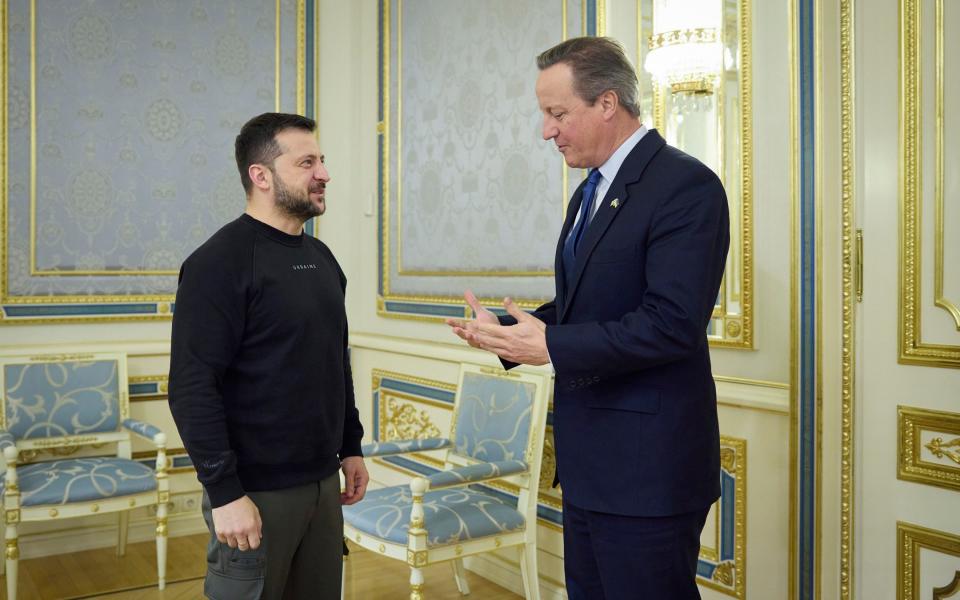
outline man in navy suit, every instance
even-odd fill
[[[720,494],[719,433],[706,330],[715,305],[729,243],[729,217],[725,193],[716,175],[699,161],[666,144],[662,136],[640,124],[636,73],[619,45],[608,38],[570,38],[539,55],[536,92],[543,115],[543,138],[554,142],[570,167],[591,169],[587,179],[572,196],[556,252],[556,298],[527,315],[508,298],[503,302],[510,316],[498,319],[468,291],[465,296],[477,316],[472,321],[448,320],[455,333],[475,347],[495,352],[507,366],[552,364],[555,371],[554,428],[558,475],[563,491],[565,574],[571,600],[625,599],[679,600],[700,598],[695,579],[700,536],[709,508]]]

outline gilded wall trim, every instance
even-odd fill
[[[923,244],[922,233],[922,125],[922,61],[921,4],[919,0],[901,0],[900,23],[900,143],[901,211],[900,281],[901,289],[899,320],[900,363],[940,367],[960,368],[960,344],[939,344],[924,342],[922,338],[922,278],[921,265]],[[941,108],[943,62],[942,49],[942,3],[937,1],[936,24],[935,88],[938,99],[936,106]],[[942,164],[942,118],[937,121],[937,135],[935,161]],[[938,268],[943,265],[935,259],[942,250],[942,232],[936,235],[934,258]],[[938,207],[935,231],[944,226],[941,201],[937,199],[935,207]],[[943,172],[941,164],[936,165],[935,191],[941,189],[938,181]],[[942,269],[933,278],[942,285]],[[938,301],[942,289],[937,288],[934,303]]]
[[[737,31],[740,70],[738,83],[739,105],[739,123],[734,124],[740,141],[739,219],[731,209],[731,227],[738,227],[731,237],[731,245],[718,304],[714,312],[714,323],[710,331],[709,342],[712,347],[752,349],[754,344],[753,335],[754,292],[753,273],[754,260],[753,245],[753,125],[752,102],[752,0],[738,0]],[[654,84],[649,92],[643,91],[651,97],[653,127],[666,134],[667,97],[671,94],[664,86]],[[643,27],[643,0],[637,0],[637,69],[643,69],[644,48],[652,43],[652,32]],[[720,135],[719,145],[722,150],[728,128],[724,118],[725,95],[721,85],[717,90]],[[729,311],[727,307],[727,295],[741,303],[738,311]],[[718,175],[724,180],[726,157],[721,149]]]
[[[747,467],[746,440],[721,435],[721,496],[715,507],[715,526],[716,538],[713,546],[702,546],[698,563],[697,580],[699,584],[740,600],[746,599],[746,555]]]
[[[897,522],[897,573],[897,600],[921,600],[927,598],[950,598],[947,594],[957,591],[957,575],[953,573],[948,574],[943,578],[952,577],[952,581],[943,586],[934,587],[929,590],[921,589],[921,566],[920,561],[922,549],[940,553],[960,559],[960,536],[903,522]]]
[[[898,479],[956,490],[960,490],[960,413],[955,413],[902,406],[898,406]],[[938,436],[925,439],[923,435],[925,431]],[[944,463],[933,459],[943,459]]]
[[[855,331],[854,327],[856,294],[854,281],[861,256],[855,256],[856,223],[855,216],[855,168],[854,147],[855,65],[854,61],[855,9],[854,0],[840,0],[840,126],[841,178],[842,279],[841,392],[840,519],[840,544],[839,553],[840,569],[839,584],[840,600],[852,600],[854,596],[854,572],[855,538],[854,534],[855,466]]]
[[[934,87],[935,99],[935,188],[934,198],[935,204],[934,229],[935,238],[934,271],[934,304],[947,311],[960,332],[960,308],[944,294],[944,279],[945,209],[944,205],[945,187],[945,161],[944,157],[945,131],[945,116],[946,110],[944,100],[945,59],[944,54],[944,0],[936,0],[935,11],[935,79]]]

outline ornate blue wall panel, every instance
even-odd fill
[[[217,229],[243,212],[244,196],[233,159],[233,140],[241,125],[253,115],[270,110],[304,111],[306,62],[313,56],[305,51],[306,0],[264,0],[176,2],[11,0],[7,3],[2,32],[6,61],[4,76],[3,220],[2,289],[3,320],[145,318],[169,315],[179,266],[183,259]]]
[[[464,4],[433,0],[381,0],[380,140],[380,259],[379,312],[383,315],[436,318],[464,315],[461,293],[467,287],[488,300],[510,294],[527,307],[553,295],[554,250],[567,201],[583,175],[580,170],[567,170],[553,144],[541,139],[541,120],[534,93],[536,54],[569,37],[596,34],[598,25],[598,0],[538,0],[534,2],[501,1]]]

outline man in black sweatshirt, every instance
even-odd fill
[[[181,268],[173,321],[169,397],[173,417],[202,484],[204,515],[211,533],[205,593],[214,600],[242,598],[339,598],[342,566],[342,504],[352,504],[363,498],[368,480],[360,448],[363,431],[355,405],[347,344],[347,325],[344,302],[346,278],[327,245],[303,232],[303,222],[325,211],[325,187],[330,179],[314,133],[315,121],[298,115],[267,113],[247,121],[235,141],[236,161],[247,197],[246,214],[223,227],[189,257]],[[345,492],[340,493],[339,470],[345,475]]]

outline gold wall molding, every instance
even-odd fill
[[[897,542],[898,547],[897,562],[897,600],[920,600],[932,597],[936,600],[940,598],[948,598],[957,591],[957,575],[953,574],[953,580],[945,586],[934,588],[930,591],[921,589],[921,567],[920,563],[921,549],[937,552],[960,559],[960,536],[898,521],[897,526]]]
[[[945,586],[934,588],[932,600],[947,600],[955,597],[960,596],[960,570],[955,572],[953,580]]]
[[[900,89],[900,123],[901,223],[899,341],[901,363],[940,367],[960,368],[960,344],[939,344],[924,342],[922,338],[922,276],[921,265],[923,244],[922,201],[922,151],[923,127],[922,110],[923,98],[921,10],[921,0],[901,0]],[[935,24],[935,94],[939,99],[935,104],[941,110],[943,79],[943,11],[942,0],[937,0]],[[935,292],[934,302],[950,312],[949,307],[938,299],[942,290],[942,261],[936,259],[942,253],[943,241],[942,195],[936,202],[935,229],[938,233],[935,242],[934,262],[939,270],[935,276]],[[942,119],[937,119],[935,163],[935,190],[939,193],[943,190],[939,180],[943,175]]]
[[[945,69],[944,46],[944,0],[936,0],[935,9],[935,119],[936,123],[935,138],[935,188],[934,199],[935,205],[934,228],[935,239],[934,262],[934,304],[948,312],[955,324],[957,331],[960,331],[960,308],[944,294],[944,269],[945,265],[944,254],[945,222],[944,194],[945,196],[944,125],[946,110],[944,102],[944,73]]]
[[[721,466],[726,475],[733,478],[733,493],[726,497],[722,496],[715,505],[715,538],[713,547],[701,545],[700,559],[715,565],[711,578],[697,576],[697,582],[701,585],[713,589],[740,600],[746,599],[746,579],[747,575],[746,552],[747,468],[746,439],[720,435],[720,452]],[[721,540],[727,526],[734,530],[732,556],[728,548],[723,548]],[[722,518],[723,502],[733,501],[732,521],[727,522]]]
[[[926,484],[960,491],[960,453],[953,448],[960,448],[960,413],[955,413],[902,406],[898,406],[898,479]],[[938,459],[945,457],[957,463],[955,467],[950,465],[936,462],[929,459],[925,460],[924,456]],[[924,444],[922,436],[924,431],[941,434]]]
[[[715,310],[709,342],[712,347],[725,348],[753,349],[754,284],[753,279],[754,256],[753,247],[753,127],[752,104],[752,0],[738,0],[737,37],[739,44],[739,121],[736,125],[740,143],[739,219],[731,209],[731,227],[738,227],[731,237],[731,245],[718,305]],[[651,98],[653,126],[666,136],[667,100],[671,93],[665,86],[654,83],[648,94]],[[654,37],[643,25],[643,0],[637,0],[637,69],[643,69],[644,50],[668,41]],[[718,88],[720,144],[722,149],[726,129],[723,86],[722,81]],[[740,301],[740,309],[736,312],[727,311],[727,296]],[[718,176],[725,180],[725,151],[721,150]]]
[[[862,255],[856,257],[855,182],[856,168],[854,154],[855,65],[854,61],[855,15],[855,0],[840,0],[840,138],[842,263],[841,268],[841,310],[842,324],[841,347],[840,472],[840,512],[839,589],[840,600],[852,600],[854,596],[854,553],[855,547],[854,524],[855,481],[854,477],[855,439],[854,421],[855,413],[855,313],[857,269],[862,266]]]

